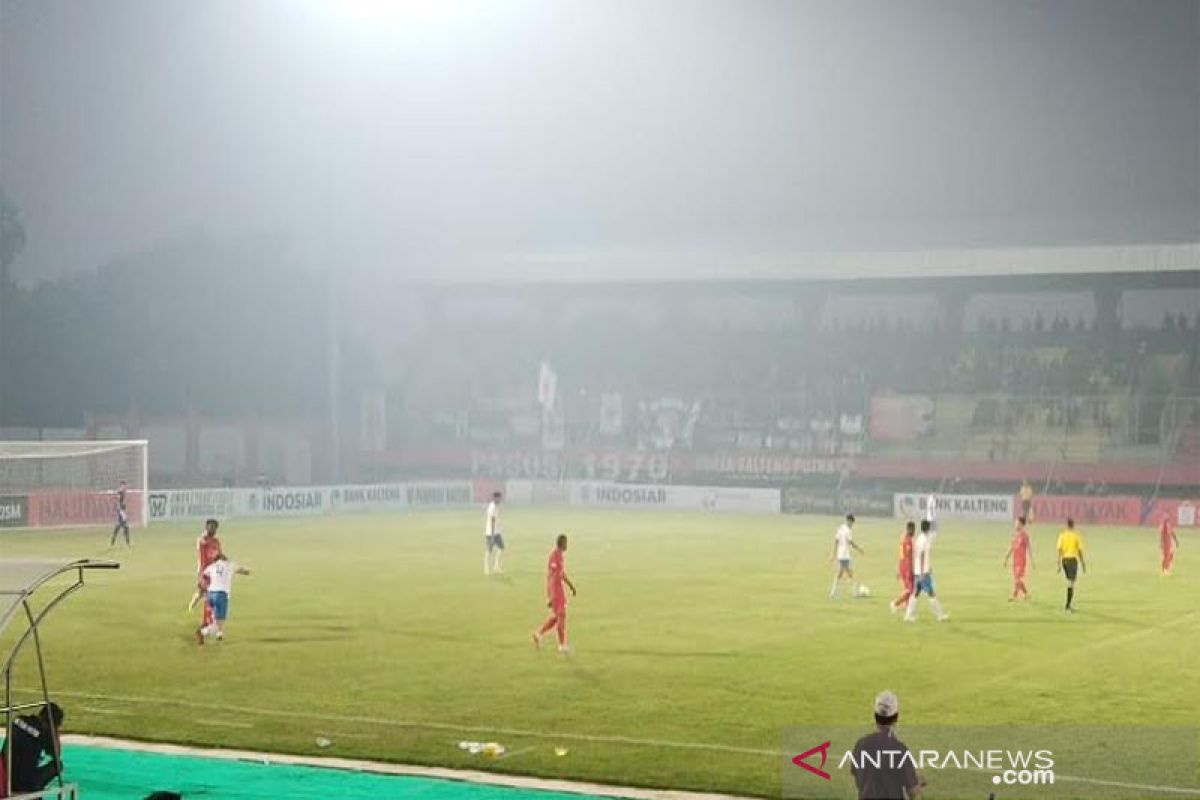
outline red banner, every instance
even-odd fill
[[[1068,517],[1072,518],[1080,525],[1121,525],[1136,526],[1142,523],[1143,504],[1140,498],[1125,496],[1110,496],[1106,497],[1079,495],[1056,496],[1052,495],[1035,496],[1032,501],[1034,522],[1064,522]],[[1019,514],[1020,503],[1018,498],[1016,505]]]
[[[753,479],[771,482],[794,480],[805,476],[817,474],[837,475],[843,472],[853,472],[854,460],[848,457],[837,457],[807,456],[767,451],[733,452],[719,454],[682,454],[672,457],[672,474],[678,476],[694,476],[708,480],[742,480]]]
[[[117,516],[115,492],[52,491],[31,493],[28,497],[28,518],[30,527],[59,527],[115,524]],[[130,490],[127,494],[128,521],[131,526],[142,525],[142,492]]]
[[[963,461],[879,456],[861,456],[856,460],[855,475],[866,478],[899,479],[939,482],[950,476],[971,481],[1012,482],[1015,486],[1025,479],[1039,481],[1051,474],[1055,480],[1070,484],[1083,484],[1101,480],[1111,485],[1170,486],[1200,486],[1200,462],[1161,465],[1151,462],[1125,462],[1079,463]]]
[[[775,451],[673,452],[602,448],[587,448],[550,451],[535,449],[472,450],[461,448],[399,450],[359,454],[362,465],[387,467],[406,477],[425,475],[441,478],[470,476],[503,479],[556,480],[566,478],[656,483],[698,481],[711,482],[756,480],[781,483],[814,474],[837,474],[847,471],[858,477],[939,483],[949,477],[978,482],[1011,483],[1015,489],[1025,478],[1041,484],[1047,475],[1068,485],[1102,481],[1113,486],[1200,486],[1200,461],[1161,465],[1151,462],[1058,463],[966,461],[865,455],[853,457],[807,456]]]
[[[1103,525],[1158,526],[1166,515],[1179,527],[1200,527],[1200,501],[1174,498],[1160,498],[1152,501],[1130,496],[1047,495],[1038,497],[1033,497],[1033,518],[1035,522],[1064,522],[1067,517],[1072,517],[1080,524]],[[1020,513],[1020,497],[1014,503],[1016,513]]]
[[[1193,528],[1200,527],[1200,499],[1195,500],[1179,499],[1157,499],[1151,505],[1149,513],[1145,520],[1146,524],[1156,526],[1161,523],[1164,516],[1170,518],[1175,525],[1180,528]]]

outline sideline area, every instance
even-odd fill
[[[82,800],[139,800],[154,791],[173,791],[184,797],[219,797],[225,800],[261,800],[284,797],[295,800],[335,797],[351,800],[397,797],[443,800],[578,800],[579,796],[641,800],[737,800],[728,795],[637,789],[573,782],[335,758],[317,758],[234,750],[215,750],[78,735],[64,735],[64,762],[68,779],[80,785]]]

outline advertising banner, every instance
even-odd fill
[[[28,507],[26,495],[0,495],[0,528],[9,527],[25,527],[28,523]]]
[[[427,482],[405,484],[405,493],[407,505],[414,508],[430,508],[460,506],[468,506],[474,504],[474,487],[471,481],[460,481],[456,482]]]
[[[192,489],[188,490],[153,491],[149,494],[148,501],[150,517],[152,521],[176,519],[205,519],[212,518],[223,519],[234,515],[237,505],[237,494],[245,490],[221,489]]]
[[[335,512],[343,511],[348,512],[399,510],[407,507],[407,498],[406,487],[401,484],[382,484],[380,485],[355,485],[332,487],[330,494],[330,509]]]
[[[114,524],[117,514],[117,500],[115,492],[103,491],[92,492],[76,491],[37,491],[27,495],[26,520],[29,527],[63,527]],[[143,524],[141,491],[129,490],[127,494],[127,508],[129,525],[135,526]]]
[[[857,516],[890,517],[893,513],[893,498],[891,494],[880,492],[838,492],[834,490],[820,490],[789,487],[782,491],[782,513],[797,514],[842,515],[852,513]]]
[[[1143,503],[1140,498],[1128,496],[1046,495],[1034,495],[1032,503],[1032,514],[1034,522],[1063,522],[1070,516],[1080,525],[1099,524],[1139,526],[1142,522]]]
[[[554,481],[543,481],[511,480],[506,482],[504,490],[505,501],[512,504],[521,505],[567,505],[570,501],[570,484],[566,482]]]
[[[578,470],[571,470],[571,476],[601,481],[624,482],[645,482],[660,483],[669,480],[674,473],[676,461],[669,452],[601,450],[593,450],[578,454]]]
[[[279,488],[244,490],[238,492],[239,500],[235,515],[256,516],[291,516],[318,515],[331,509],[331,501],[332,487],[297,487],[293,488]]]
[[[469,456],[469,468],[472,476],[505,479],[582,479],[598,481],[664,483],[668,480],[739,483],[750,481],[778,483],[813,475],[836,475],[855,471],[855,460],[848,456],[816,456],[785,452],[761,451],[737,451],[698,453],[687,450],[647,450],[598,448],[569,451],[530,450],[526,451],[472,451]],[[442,453],[439,463],[449,467],[449,454]]]
[[[570,501],[572,505],[712,511],[717,512],[780,513],[780,491],[775,489],[645,485],[582,481],[570,485]]]
[[[1144,524],[1158,526],[1165,515],[1179,528],[1189,528],[1200,527],[1200,515],[1196,512],[1200,506],[1200,500],[1174,499],[1165,499],[1159,498],[1152,503],[1144,519]]]
[[[840,474],[854,471],[854,460],[847,457],[817,457],[769,452],[735,452],[715,454],[690,454],[678,456],[672,463],[673,474],[677,476],[688,475],[698,478],[736,481],[755,480],[765,482],[783,482],[817,474]]]
[[[470,452],[470,471],[473,476],[501,479],[557,479],[562,477],[566,469],[567,458],[565,454],[559,452],[525,451],[477,451]]]
[[[961,494],[947,495],[937,494],[937,519],[958,519],[1004,521],[1010,521],[1014,519],[1015,498],[1007,495],[983,495]],[[894,517],[901,519],[921,520],[925,516],[928,494],[904,493],[894,495]]]

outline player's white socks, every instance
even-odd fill
[[[485,576],[490,575],[491,573],[491,553],[485,550],[483,564],[483,571]]]
[[[904,617],[905,621],[914,621],[916,617],[917,598],[915,595],[909,599]]]
[[[936,616],[939,621],[947,617],[942,608],[939,600],[935,597],[930,599],[930,604]]]
[[[836,598],[837,594],[838,587],[840,582],[840,576],[835,576],[831,588],[829,595],[831,599]]]
[[[502,562],[503,550],[498,548],[494,551],[492,570],[495,573],[503,573]]]

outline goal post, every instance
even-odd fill
[[[125,482],[127,515],[130,526],[145,526],[148,522],[148,443],[144,440],[88,440],[84,441],[0,441],[0,528],[24,527],[43,528],[114,524],[117,517],[119,488]]]

